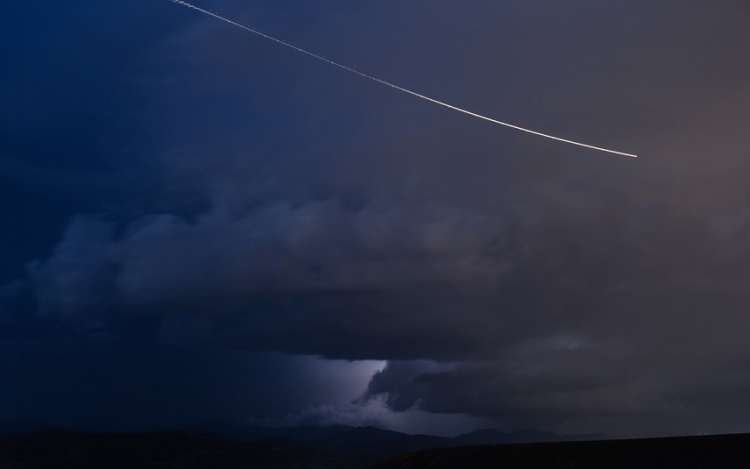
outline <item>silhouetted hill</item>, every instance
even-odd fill
[[[372,443],[396,439],[409,436],[403,433],[367,426],[366,427],[346,428],[336,432],[333,432],[327,435],[308,440],[310,443],[322,445],[335,446],[348,446],[368,443]]]
[[[322,426],[275,427],[251,426],[236,425],[218,422],[212,423],[200,423],[185,427],[186,430],[201,431],[226,435],[241,440],[256,440],[268,438],[288,438],[297,441],[303,441],[325,437],[354,429],[355,427],[342,425]]]
[[[457,437],[453,439],[453,446],[486,445],[517,443],[531,443],[544,442],[567,441],[582,441],[601,440],[608,437],[604,434],[562,435],[554,433],[531,429],[508,433],[493,429],[480,429]]]
[[[491,429],[479,429],[466,434],[461,435],[453,439],[453,446],[482,445],[497,444],[503,442],[507,435],[506,433],[499,430]]]
[[[611,468],[615,469],[650,468],[668,469],[675,468],[750,468],[750,434],[708,436],[626,440],[610,440],[470,446],[427,450],[397,456],[374,465],[371,469],[450,469],[462,467],[479,468]]]
[[[40,430],[52,427],[50,424],[33,419],[21,419],[8,422],[0,423],[0,435],[16,434]]]

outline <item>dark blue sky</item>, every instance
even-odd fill
[[[634,160],[540,139],[447,110],[331,66],[166,0],[49,2],[32,0],[5,6],[0,23],[0,419],[37,418],[54,424],[106,429],[171,426],[198,421],[280,424],[319,423],[375,423],[401,430],[452,433],[487,425],[509,430],[532,427],[562,432],[747,432],[750,353],[745,336],[750,285],[749,143],[746,133],[750,95],[748,8],[744,1],[576,2],[421,1],[333,2],[208,0],[198,5],[366,73],[475,112],[559,136],[640,155]]]

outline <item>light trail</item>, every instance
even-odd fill
[[[365,78],[382,84],[417,97],[448,108],[477,118],[524,132],[554,140],[599,151],[636,158],[637,155],[600,147],[555,136],[494,119],[435,99],[396,85],[386,81],[369,75],[352,68],[333,61],[315,53],[306,50],[284,41],[268,35],[259,31],[226,18],[214,13],[191,4],[182,0],[171,0],[173,2],[195,10],[262,37],[337,67]]]

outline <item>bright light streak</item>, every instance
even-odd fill
[[[191,4],[182,0],[172,0],[173,2],[195,10],[240,28],[312,57],[360,76],[414,96],[474,117],[517,130],[554,140],[595,150],[636,158],[637,155],[600,147],[555,136],[522,127],[485,116],[429,97],[369,75],[347,66],[338,63],[312,52],[305,50],[287,42],[270,36],[252,28],[238,23],[214,13]]]

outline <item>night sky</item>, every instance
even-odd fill
[[[319,61],[167,0],[79,1],[23,0],[3,5],[0,30],[0,422],[24,418],[87,429],[142,429],[214,421],[262,425],[371,424],[402,431],[453,434],[484,427],[621,434],[657,431],[675,434],[750,431],[750,6],[746,0],[525,0],[360,0],[194,0],[197,5],[384,80],[481,114],[559,136],[640,155],[638,159],[612,155],[524,134],[437,106]]]

